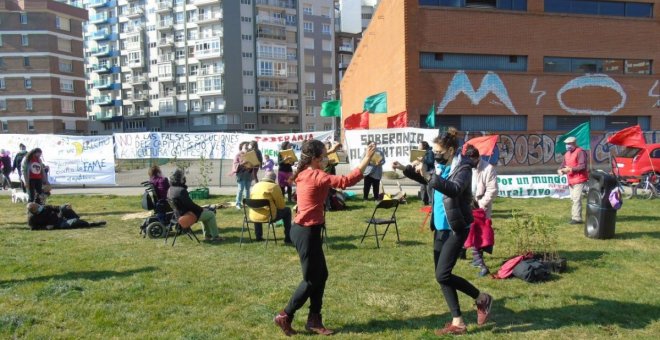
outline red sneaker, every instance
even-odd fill
[[[438,336],[449,335],[462,335],[467,333],[467,328],[464,324],[464,326],[455,326],[450,323],[447,323],[444,328],[435,330],[434,334]]]
[[[322,317],[320,313],[310,313],[305,327],[309,331],[314,332],[318,334],[329,336],[335,332],[331,330],[324,327],[322,320]]]
[[[476,302],[477,308],[477,325],[483,325],[488,321],[491,308],[493,301],[492,296],[484,293],[484,296],[482,300]]]
[[[292,327],[292,320],[294,319],[288,316],[285,311],[282,311],[277,314],[273,320],[278,326],[279,326],[286,336],[290,336],[298,334],[297,333]]]

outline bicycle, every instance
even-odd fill
[[[644,199],[652,199],[656,197],[660,197],[660,180],[657,174],[653,173],[649,173],[644,175],[637,183],[631,183],[631,190],[632,188],[630,195],[626,198],[638,197]]]

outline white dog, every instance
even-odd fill
[[[29,198],[28,194],[21,191],[17,191],[16,189],[12,189],[12,203],[18,203],[20,202],[27,203]]]

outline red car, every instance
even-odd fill
[[[613,166],[614,175],[621,177],[631,177],[638,178],[645,175],[654,173],[660,175],[660,143],[656,144],[648,144],[644,147],[640,148],[634,147],[628,147],[623,150],[620,155],[614,157]]]

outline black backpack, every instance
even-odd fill
[[[516,265],[513,270],[513,275],[518,278],[531,283],[540,282],[548,280],[550,276],[550,272],[546,266],[542,264],[539,260],[535,259],[525,259]]]
[[[155,204],[152,196],[150,191],[146,190],[145,190],[142,196],[142,201],[141,199],[142,207],[145,210],[152,210],[155,208]]]

